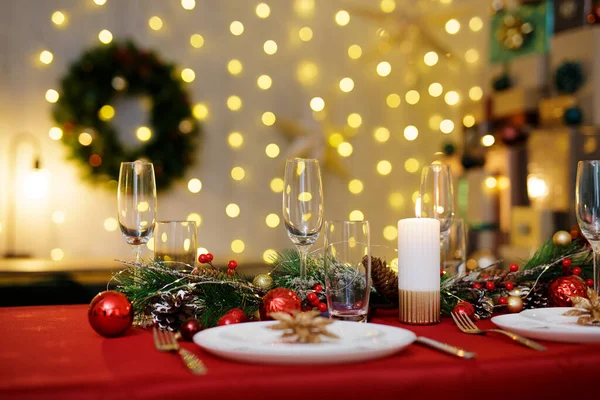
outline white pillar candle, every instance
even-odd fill
[[[438,220],[427,218],[411,218],[398,221],[398,276],[399,298],[399,317],[401,322],[413,324],[430,324],[439,322],[440,314],[440,224]]]

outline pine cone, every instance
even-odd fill
[[[477,319],[487,319],[491,317],[493,310],[494,305],[493,304],[493,300],[487,296],[483,290],[480,290],[479,293],[478,298],[473,304],[475,311],[475,315]]]
[[[388,267],[386,262],[377,257],[371,257],[371,275],[372,283],[376,290],[382,295],[391,303],[395,305],[398,304],[398,276],[392,269]],[[366,256],[363,260],[363,265],[365,265],[367,261]]]
[[[523,305],[524,309],[544,308],[549,306],[548,293],[548,284],[539,282],[534,288],[527,296],[523,298]]]
[[[167,292],[156,295],[153,299],[149,307],[149,312],[154,322],[158,325],[160,329],[172,331],[178,331],[182,322],[191,317],[195,317],[198,307],[196,303],[198,297],[190,291],[180,290],[175,294]]]

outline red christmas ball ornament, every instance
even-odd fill
[[[88,319],[91,326],[97,333],[105,337],[115,337],[124,334],[132,325],[134,314],[131,303],[125,295],[116,291],[110,290],[102,292],[95,296],[89,305],[88,310]]]
[[[482,287],[483,286],[479,283],[473,283],[472,287],[475,289],[481,289]]]
[[[574,267],[572,271],[573,274],[578,276],[581,275],[582,270],[581,269],[580,267]]]
[[[592,279],[587,279],[585,282],[588,287],[593,287],[594,285],[594,280]]]
[[[320,312],[324,312],[328,310],[327,304],[326,304],[322,302],[320,302],[317,307]]]
[[[231,276],[235,274],[235,270],[233,269],[228,269],[227,272],[228,275]]]
[[[318,296],[313,292],[309,292],[307,296],[307,300],[311,303],[312,303],[318,300]]]
[[[179,329],[180,334],[182,339],[186,341],[192,341],[193,336],[204,328],[202,324],[198,320],[194,318],[190,318],[182,323]]]
[[[248,318],[247,317],[242,309],[238,308],[233,308],[225,313],[225,315],[231,315],[237,318],[241,321],[243,322],[244,321]]]
[[[282,288],[275,288],[265,294],[260,310],[261,320],[265,320],[270,319],[270,314],[273,312],[284,312],[291,313],[292,310],[301,311],[301,306],[302,302],[299,296],[293,290]]]
[[[318,293],[322,292],[323,290],[323,288],[321,284],[316,284],[313,286],[313,290]]]
[[[514,289],[514,283],[509,281],[505,283],[505,288],[510,291]]]
[[[453,311],[454,313],[465,314],[467,317],[471,318],[475,315],[475,310],[472,304],[468,302],[464,301],[461,301],[454,307]]]
[[[493,290],[495,289],[495,285],[494,282],[490,281],[487,281],[485,285],[487,290]]]
[[[516,264],[511,264],[509,268],[510,272],[517,272],[519,270],[519,266]]]
[[[507,298],[503,296],[500,296],[498,299],[498,304],[502,305],[506,305],[507,303]]]
[[[213,256],[211,253],[207,253],[206,256],[206,258],[208,262],[212,262],[214,257]]]
[[[207,254],[200,254],[198,257],[198,262],[202,264],[204,264],[208,262],[208,259]]]
[[[552,306],[559,307],[571,307],[572,303],[569,297],[572,296],[576,296],[587,297],[587,287],[584,281],[576,275],[572,275],[570,276],[566,276],[560,277],[550,284],[548,291],[548,298]]]
[[[233,269],[237,268],[238,265],[236,261],[235,260],[231,260],[230,262],[229,260],[228,267],[229,269]]]
[[[243,322],[242,321],[234,315],[228,314],[224,314],[218,321],[217,325],[220,326],[235,324]]]
[[[563,267],[568,268],[570,268],[572,264],[572,260],[568,258],[566,258],[562,260],[562,263]]]

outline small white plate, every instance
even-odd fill
[[[193,339],[195,343],[210,352],[222,357],[234,360],[255,363],[296,364],[316,364],[357,362],[384,357],[399,351],[415,341],[416,335],[410,331],[400,328],[377,324],[337,321],[327,326],[329,331],[339,336],[339,340],[323,337],[323,343],[313,344],[286,343],[281,340],[282,331],[269,330],[267,326],[277,323],[276,321],[265,321],[230,325],[207,329],[196,334]]]
[[[575,343],[595,343],[600,342],[600,327],[594,326],[584,326],[576,324],[578,317],[568,316],[562,314],[574,308],[560,307],[552,307],[550,308],[545,308],[526,310],[518,314],[509,314],[493,317],[492,322],[503,329],[534,339]]]

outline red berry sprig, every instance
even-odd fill
[[[494,282],[490,281],[487,281],[485,285],[487,290],[491,290],[490,291],[495,289],[495,285]]]
[[[234,260],[230,260],[228,264],[228,268],[227,273],[229,276],[232,276],[236,273],[235,269],[236,269],[238,265],[236,261]]]
[[[514,289],[514,283],[509,281],[505,283],[505,288],[510,291]]]
[[[519,266],[516,264],[511,264],[509,268],[510,272],[517,272],[519,270]]]
[[[502,296],[498,298],[498,304],[502,305],[506,305],[507,303],[507,298],[503,296]]]
[[[313,292],[309,292],[307,296],[307,299],[311,304],[314,303],[319,300],[317,294]]]
[[[320,312],[324,312],[327,311],[327,304],[326,304],[322,302],[320,302],[317,307]]]
[[[594,280],[592,279],[587,279],[585,282],[588,287],[593,287],[594,285]]]
[[[482,287],[483,286],[479,283],[473,283],[472,287],[475,289],[481,289]]]
[[[313,290],[318,293],[322,292],[323,290],[323,288],[321,284],[316,284],[313,286]]]
[[[570,268],[572,264],[572,260],[570,258],[566,258],[562,260],[562,263],[563,267],[568,268]]]
[[[210,265],[211,268],[216,269],[213,265],[212,262],[214,257],[213,256],[211,253],[203,253],[205,254],[200,254],[198,257],[198,262],[201,264],[206,264]]]
[[[573,274],[578,276],[580,275],[582,271],[580,267],[574,267],[572,270],[572,272]]]

